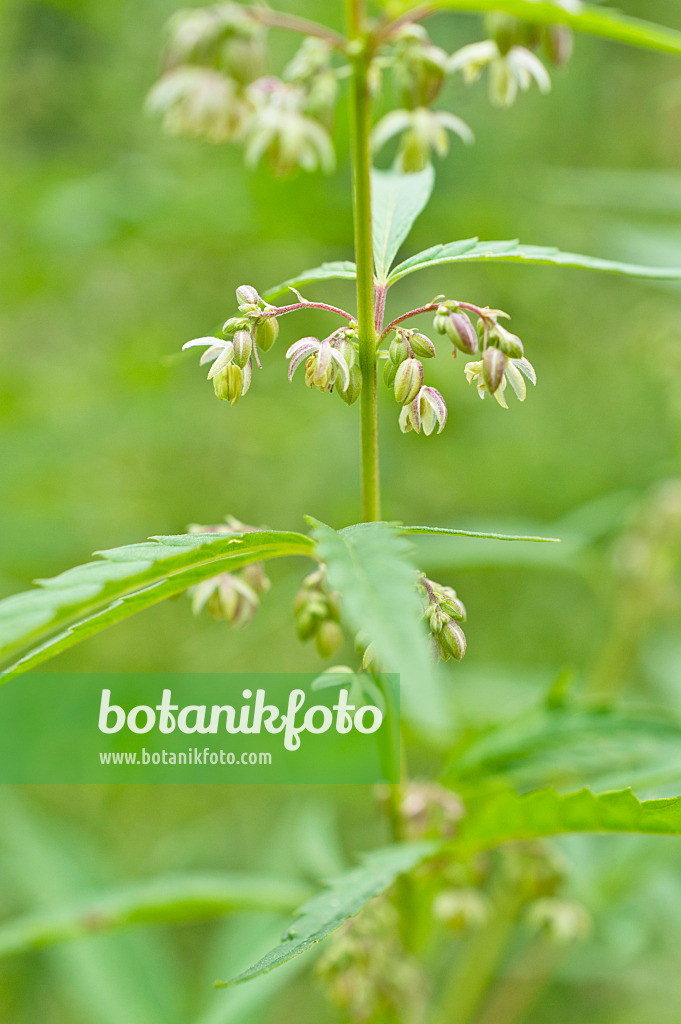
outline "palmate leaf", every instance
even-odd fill
[[[681,32],[590,4],[555,0],[430,0],[426,7],[431,11],[444,10],[455,10],[473,12],[501,11],[535,24],[565,24],[577,31],[636,46],[681,55]],[[424,6],[422,0],[387,0],[384,4],[393,14],[398,15]]]
[[[334,879],[325,890],[303,905],[294,924],[284,935],[281,942],[247,970],[221,985],[233,985],[255,978],[289,961],[323,939],[348,919],[356,915],[369,901],[387,890],[399,876],[412,870],[436,851],[436,844],[429,842],[414,842],[396,845],[373,851],[364,857],[360,866]]]
[[[271,302],[283,294],[291,288],[299,288],[316,281],[336,279],[356,280],[356,264],[350,261],[332,261],[324,263],[318,267],[300,272],[299,274],[266,291],[262,296],[267,302]]]
[[[640,801],[631,789],[595,794],[587,789],[564,795],[549,787],[521,795],[510,789],[480,795],[467,803],[467,813],[461,823],[456,845],[465,853],[491,848],[509,841],[525,840],[569,833],[623,833],[681,835],[681,797]]]
[[[375,276],[379,284],[386,282],[390,269],[399,249],[407,237],[413,224],[428,202],[434,186],[435,176],[433,166],[429,165],[420,172],[407,174],[394,170],[386,171],[372,170],[372,210]]]
[[[388,283],[392,284],[411,273],[447,263],[492,261],[550,265],[591,270],[615,274],[660,280],[681,280],[681,268],[659,268],[626,263],[560,251],[556,248],[525,245],[516,240],[481,242],[475,237],[446,244],[436,245],[403,261],[389,274]]]
[[[374,644],[377,659],[383,671],[400,674],[401,706],[406,718],[432,732],[440,732],[444,723],[443,709],[436,685],[432,656],[427,641],[425,630],[419,620],[422,614],[421,602],[415,589],[416,571],[410,560],[410,547],[393,524],[383,523],[361,524],[338,532],[312,519],[320,557],[327,564],[329,585],[340,592],[344,620]]]
[[[8,663],[0,674],[0,684],[87,637],[137,612],[222,572],[235,570],[251,563],[288,555],[314,556],[314,542],[303,534],[273,531],[261,531],[234,535],[194,534],[151,538],[148,542],[99,552],[100,559],[69,570],[53,578],[39,581],[39,588],[0,601],[0,661]]]

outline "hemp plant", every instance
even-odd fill
[[[435,435],[446,429],[448,398],[427,382],[429,361],[443,345],[482,400],[491,397],[506,411],[511,393],[522,403],[538,379],[520,338],[490,293],[478,302],[460,293],[448,267],[464,262],[550,264],[677,281],[681,270],[637,266],[509,241],[451,240],[396,262],[399,251],[435,188],[434,160],[446,157],[451,142],[471,144],[474,132],[454,111],[438,106],[448,78],[473,87],[483,78],[492,104],[508,109],[531,87],[550,92],[552,68],[568,63],[575,30],[680,55],[681,34],[573,0],[394,0],[367,10],[366,0],[345,0],[346,33],[259,5],[228,2],[179,12],[169,23],[162,73],[146,103],[171,132],[242,148],[247,168],[266,161],[276,176],[334,171],[337,161],[334,127],[349,97],[354,261],[332,261],[293,275],[276,288],[234,281],[235,300],[218,335],[189,339],[183,348],[198,348],[213,391],[231,417],[254,386],[264,359],[278,360],[289,381],[340,399],[360,416],[361,522],[338,531],[312,519],[312,535],[248,527],[234,519],[106,552],[100,559],[41,582],[37,590],[0,602],[0,652],[6,660],[5,681],[125,617],[168,597],[187,591],[195,607],[239,626],[249,623],[269,585],[263,564],[291,554],[313,560],[293,607],[297,634],[329,659],[348,637],[356,646],[356,664],[334,667],[380,688],[382,671],[399,673],[406,737],[416,737],[444,767],[425,783],[403,779],[379,794],[393,838],[304,904],[282,942],[232,981],[255,979],[336,932],[317,965],[329,995],[351,1019],[362,1021],[473,1022],[514,935],[540,936],[560,947],[587,936],[590,920],[584,908],[564,897],[566,869],[543,839],[564,832],[628,832],[681,834],[681,797],[640,802],[631,790],[564,793],[549,787],[555,777],[537,753],[550,736],[566,760],[575,732],[599,740],[603,713],[566,705],[559,682],[548,697],[543,719],[530,738],[497,729],[498,747],[461,737],[448,715],[436,677],[436,660],[460,660],[466,652],[466,607],[451,583],[431,580],[413,564],[408,535],[475,536],[501,541],[550,541],[381,522],[378,409],[381,390],[395,405],[400,431]],[[481,39],[449,54],[427,30],[430,17],[448,10],[483,13]],[[419,304],[387,319],[387,298],[404,277],[432,267],[442,267],[442,294],[423,293]],[[298,337],[294,314],[312,309],[329,315],[328,335]],[[301,47],[277,74],[277,32],[301,36]],[[356,282],[356,306],[345,310],[334,301],[333,280]],[[539,764],[526,787],[516,783],[516,750]],[[656,732],[650,720],[623,721],[611,708],[610,729]],[[377,116],[378,98],[397,96],[396,107]],[[392,168],[375,169],[374,160],[393,147]],[[325,288],[321,301],[302,294],[318,284]],[[607,772],[594,771],[585,781],[596,787]]]

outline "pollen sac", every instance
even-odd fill
[[[276,341],[279,333],[279,324],[275,317],[269,316],[255,322],[253,330],[253,341],[259,349],[265,352],[270,350]]]
[[[407,405],[413,401],[419,393],[423,383],[423,364],[418,360],[410,357],[400,365],[396,373],[394,384],[394,392],[396,400],[400,405]]]
[[[494,394],[500,386],[503,380],[506,366],[506,358],[503,352],[499,349],[492,347],[488,347],[485,351],[483,357],[483,377],[490,394]]]

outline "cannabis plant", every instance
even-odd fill
[[[308,517],[309,533],[262,529],[231,519],[112,550],[0,604],[0,647],[5,682],[138,611],[178,594],[189,594],[193,610],[244,627],[271,586],[263,566],[271,559],[299,556],[309,560],[291,616],[300,640],[313,641],[321,658],[332,659],[345,643],[346,664],[325,668],[326,686],[352,677],[357,687],[380,693],[385,672],[400,674],[404,756],[401,780],[377,793],[392,839],[304,903],[279,944],[228,983],[245,982],[278,967],[335,933],[321,950],[316,969],[329,996],[351,1020],[464,1023],[476,1018],[512,937],[531,952],[539,942],[554,952],[587,936],[592,923],[584,906],[565,897],[566,866],[544,839],[566,832],[681,833],[681,796],[640,801],[630,788],[609,789],[594,749],[615,732],[625,746],[650,736],[678,737],[678,730],[646,716],[631,717],[602,705],[611,685],[595,686],[599,706],[569,703],[560,678],[537,716],[471,740],[459,733],[443,698],[441,662],[464,658],[466,607],[452,580],[432,580],[415,563],[409,535],[484,538],[502,543],[555,543],[555,538],[511,536],[381,521],[378,407],[381,398],[393,404],[399,429],[433,438],[446,429],[450,397],[429,384],[429,363],[443,348],[483,401],[488,415],[515,415],[536,381],[541,352],[525,353],[524,332],[490,295],[462,295],[452,268],[460,262],[542,264],[658,279],[681,280],[681,270],[637,266],[513,241],[439,240],[423,251],[399,258],[411,229],[436,188],[436,167],[453,146],[473,144],[473,127],[440,104],[447,80],[487,91],[491,104],[510,109],[532,87],[548,95],[553,72],[569,63],[575,31],[680,55],[681,34],[573,0],[389,0],[367,11],[365,0],[345,0],[346,33],[268,7],[230,2],[178,12],[167,27],[162,73],[146,102],[171,133],[242,148],[247,168],[266,163],[274,175],[331,173],[338,160],[335,127],[349,100],[354,261],[332,260],[300,273],[282,267],[283,284],[234,281],[235,304],[206,316],[226,317],[219,332],[187,340],[184,349],[199,349],[213,395],[224,404],[224,415],[237,418],[265,360],[276,361],[293,388],[307,386],[328,402],[338,397],[360,421],[361,513],[357,523],[337,529]],[[428,30],[431,17],[447,11],[483,14],[481,38],[450,54]],[[109,916],[113,926],[144,920],[175,920],[186,893],[179,886],[162,900],[142,891]],[[441,267],[440,294],[424,290],[413,308],[398,307],[402,279]],[[63,928],[15,929],[12,951],[81,934],[75,918]],[[325,336],[297,336],[296,313],[318,309],[326,321]],[[407,755],[413,743],[434,768],[431,780],[409,780]],[[300,46],[283,68],[276,51],[281,30],[300,37]],[[354,281],[357,303],[348,310],[337,303],[334,281]],[[589,764],[581,773],[570,768],[577,745]],[[672,492],[665,513],[678,525],[678,494]],[[590,783],[592,788],[565,792],[564,779]],[[273,901],[278,911],[298,901],[288,894]],[[263,908],[263,896],[237,905]],[[548,973],[559,956],[551,952],[543,966]],[[193,903],[197,917],[212,897]],[[666,526],[651,541],[664,547]],[[456,687],[455,669],[445,684]]]

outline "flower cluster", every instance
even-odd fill
[[[393,389],[395,399],[402,407],[399,421],[402,432],[415,431],[430,435],[437,425],[439,433],[443,430],[447,419],[447,406],[442,396],[435,388],[424,385],[424,368],[421,360],[434,357],[437,352],[433,343],[425,334],[407,329],[397,328],[388,350],[384,370],[384,380],[387,386]]]
[[[205,608],[214,619],[226,621],[235,626],[243,626],[251,621],[259,607],[261,596],[269,590],[270,582],[264,571],[261,563],[252,563],[235,572],[225,572],[200,583],[188,590],[192,603],[192,610],[196,616]],[[207,525],[191,524],[188,529],[192,534],[240,534],[248,532],[257,532],[257,528],[245,525],[232,517],[227,517],[225,524]]]
[[[460,623],[466,621],[466,608],[452,588],[435,582],[422,574],[419,581],[419,587],[425,602],[424,616],[433,640],[433,645],[438,657],[445,661],[454,658],[461,661],[466,652],[466,638]]]
[[[479,79],[484,69],[489,69],[489,95],[491,104],[506,108],[514,103],[520,91],[528,91],[533,80],[545,94],[551,90],[550,77],[544,65],[534,51],[542,45],[548,59],[559,68],[568,61],[572,51],[572,34],[566,26],[558,24],[543,26],[534,25],[505,14],[497,12],[487,16],[486,22],[490,38],[463,47],[449,58],[447,72],[461,72],[467,85]]]
[[[342,644],[343,635],[340,623],[340,611],[338,594],[329,590],[325,577],[325,567],[321,566],[305,578],[294,602],[294,613],[297,635],[302,642],[313,640],[321,658],[330,658]]]
[[[333,48],[322,39],[307,38],[279,78],[266,73],[266,30],[257,10],[234,2],[225,2],[209,7],[181,11],[169,21],[164,73],[148,94],[147,110],[162,117],[166,129],[172,133],[201,138],[212,143],[242,143],[248,165],[256,165],[265,157],[276,174],[287,175],[299,167],[307,171],[334,169],[335,157],[329,129],[338,91],[337,70],[332,64]]]
[[[362,379],[358,361],[358,345],[356,328],[349,327],[337,330],[326,338],[321,340],[315,337],[304,337],[290,346],[286,353],[286,358],[290,360],[289,365],[288,377],[291,382],[297,368],[305,361],[305,382],[307,386],[323,392],[336,390],[346,404],[352,405],[360,395]]]

